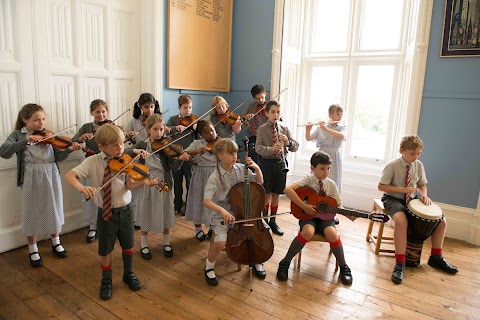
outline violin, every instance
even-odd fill
[[[224,124],[228,124],[233,126],[237,120],[241,120],[243,124],[244,120],[244,119],[240,117],[241,116],[237,114],[230,110],[227,110],[224,114],[220,115],[219,116],[219,122],[223,123]]]
[[[231,208],[235,213],[235,219],[240,220],[245,219],[250,221],[235,223],[234,227],[228,230],[226,245],[226,252],[229,258],[235,263],[247,265],[251,266],[265,262],[273,255],[274,247],[273,239],[268,229],[264,225],[261,218],[261,213],[264,206],[266,195],[265,190],[262,185],[255,182],[250,182],[247,165],[244,166],[244,181],[233,186],[229,193]],[[253,221],[248,219],[254,219],[259,218]]]
[[[45,129],[41,130],[34,130],[32,134],[33,135],[37,135],[43,137],[45,137],[52,136],[37,143],[38,144],[50,144],[55,148],[63,150],[67,148],[73,144],[73,142],[71,138],[66,136],[54,136],[54,133],[48,130]],[[87,157],[95,154],[93,151],[85,147],[81,147],[81,150],[86,153]]]
[[[207,147],[207,151],[211,153],[214,153],[213,149],[216,142],[220,141],[221,140],[223,139],[219,136],[217,136],[213,141],[208,143],[206,147]]]
[[[153,179],[154,177],[149,174],[148,169],[145,165],[136,163],[133,161],[132,157],[127,154],[123,154],[120,158],[114,158],[109,161],[109,168],[114,174],[119,172],[123,170],[132,180],[137,181],[141,181],[146,178]],[[169,189],[167,185],[159,181],[157,187],[159,191],[168,191]]]
[[[167,137],[163,137],[163,138],[155,140],[151,145],[153,151],[155,152],[161,148],[161,152],[165,153],[168,157],[172,158],[176,158],[183,154],[183,148],[181,145],[172,143],[171,144],[172,140],[171,139]],[[189,155],[189,161],[190,161],[195,165],[197,165],[196,161],[191,157]]]
[[[198,119],[198,116],[192,114],[190,115],[185,117],[181,117],[179,120],[179,125],[185,126],[185,127],[189,126],[195,121]]]

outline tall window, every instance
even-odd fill
[[[360,171],[366,168],[377,175],[386,163],[396,156],[400,137],[408,131],[415,133],[420,102],[411,115],[412,101],[411,96],[418,93],[417,83],[423,84],[424,68],[419,72],[411,66],[416,63],[415,50],[422,39],[418,40],[419,12],[423,2],[416,0],[309,0],[293,4],[290,0],[285,0],[285,4],[280,87],[294,88],[295,92],[290,94],[291,104],[298,105],[295,112],[291,113],[293,120],[289,123],[299,140],[304,141],[305,127],[296,128],[298,124],[328,120],[328,109],[331,104],[338,103],[344,108],[344,123],[347,127],[347,138],[343,147],[344,170],[350,169]],[[304,142],[297,154],[292,156],[296,166],[301,164],[303,171],[310,156],[316,149],[315,144]],[[416,121],[410,121],[412,116],[417,117]],[[303,15],[299,14],[297,10],[303,10]],[[416,124],[413,131],[411,123]]]

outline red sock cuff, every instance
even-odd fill
[[[300,242],[305,245],[308,241],[309,240],[307,240],[302,236],[300,232],[299,231],[297,238],[299,241]]]
[[[333,248],[337,248],[341,246],[342,244],[340,237],[339,237],[337,241],[333,242],[330,242],[330,247]]]
[[[278,205],[276,206],[271,206],[271,210],[272,212],[275,211],[276,212],[277,211],[279,206]]]
[[[132,249],[127,249],[129,250],[125,249],[122,249],[122,254],[129,255],[133,255],[134,251],[133,247]]]
[[[266,204],[264,207],[265,210],[268,211],[270,207],[270,204]]]
[[[112,265],[111,263],[107,266],[105,266],[101,264],[101,267],[102,271],[107,271],[112,269]]]
[[[395,254],[395,258],[397,263],[404,263],[405,261],[405,254]]]
[[[442,248],[431,248],[431,254],[434,255],[442,255]]]

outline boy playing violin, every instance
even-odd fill
[[[179,95],[178,102],[179,115],[170,117],[166,124],[167,127],[179,133],[174,139],[184,137],[176,142],[176,143],[182,146],[183,149],[187,148],[195,139],[195,134],[192,127],[186,130],[184,129],[190,124],[186,124],[193,122],[192,118],[195,116],[192,113],[192,99],[188,94]],[[187,161],[183,163],[183,164],[180,170],[173,172],[174,188],[174,205],[176,214],[180,214],[184,215],[186,213],[182,210],[183,204],[183,179],[185,176],[185,182],[187,191],[186,200],[188,197],[188,193],[190,182],[192,175],[192,163]]]
[[[322,151],[317,151],[312,156],[310,161],[312,174],[307,175],[298,181],[286,187],[284,191],[286,196],[307,214],[312,216],[312,219],[304,220],[299,220],[300,230],[297,237],[292,242],[285,257],[280,261],[277,273],[277,279],[284,281],[288,281],[288,271],[291,260],[305,245],[312,238],[315,233],[319,233],[325,236],[330,244],[330,247],[338,262],[340,269],[341,282],[345,285],[350,285],[353,281],[350,268],[346,265],[342,243],[337,233],[334,220],[324,220],[314,217],[316,213],[316,206],[305,203],[298,195],[295,190],[304,187],[309,187],[315,191],[321,196],[329,196],[335,199],[338,207],[341,207],[341,199],[336,185],[334,181],[328,178],[332,161],[329,155]]]
[[[247,108],[244,110],[243,114],[246,120],[248,120],[250,125],[248,128],[248,156],[255,162],[259,164],[260,157],[255,151],[255,146],[257,130],[260,126],[267,122],[267,118],[265,114],[264,110],[257,113],[260,109],[264,107],[266,100],[266,92],[265,88],[261,85],[254,85],[251,90],[251,94],[254,99],[254,101],[248,104]]]
[[[129,205],[131,201],[131,190],[136,189],[145,184],[151,186],[159,183],[154,179],[145,179],[141,181],[134,181],[128,177],[123,172],[115,176],[110,170],[109,163],[113,157],[121,157],[124,150],[123,142],[125,138],[123,132],[116,126],[112,124],[105,124],[98,129],[95,135],[95,139],[101,152],[85,159],[80,165],[74,168],[65,175],[64,180],[80,192],[85,194],[89,199],[93,199],[98,207],[97,229],[98,237],[98,250],[102,271],[102,279],[100,289],[100,299],[105,300],[110,299],[112,294],[112,259],[111,255],[117,237],[122,248],[122,255],[124,266],[123,280],[133,292],[141,288],[141,283],[132,271],[133,250],[134,242],[134,232],[133,215]],[[81,184],[79,179],[90,178],[92,186],[85,186]],[[98,187],[102,187],[101,192],[97,192]],[[110,182],[106,184],[113,177]]]

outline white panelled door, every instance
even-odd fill
[[[40,104],[47,112],[47,130],[58,131],[77,123],[78,127],[92,120],[89,111],[90,102],[95,99],[104,99],[109,106],[109,119],[114,118],[133,106],[140,93],[140,1],[119,0],[0,0],[0,144],[11,133],[19,110],[24,104],[32,102]],[[0,217],[0,253],[27,243],[21,231],[20,189],[16,187],[16,157],[7,160],[0,158],[0,202],[4,205]],[[68,185],[63,187],[65,219],[64,232],[77,229],[83,226],[80,195]],[[77,153],[59,165],[62,174],[78,164],[84,156]],[[124,125],[131,119],[131,111],[117,122]],[[77,129],[73,128],[65,134],[73,135]]]

